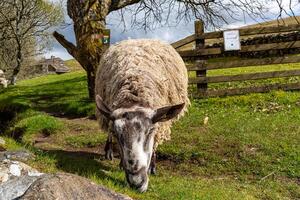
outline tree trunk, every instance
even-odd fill
[[[107,1],[90,0],[68,0],[67,5],[68,10],[68,14],[74,23],[74,30],[76,38],[76,46],[70,42],[66,40],[63,36],[56,32],[54,32],[54,36],[62,46],[64,46],[68,51],[81,65],[85,70],[87,74],[89,98],[94,101],[95,76],[99,63],[101,57],[104,52],[108,47],[105,43],[104,45],[102,40],[106,30],[105,27],[105,19],[109,11],[109,6]]]
[[[95,87],[95,77],[94,72],[90,71],[87,71],[87,75],[88,87],[89,98],[91,99],[95,99],[95,93],[94,95]]]
[[[18,45],[16,65],[14,68],[13,72],[11,77],[10,84],[14,85],[16,84],[17,76],[20,71],[21,66],[22,62],[22,50],[20,45]]]

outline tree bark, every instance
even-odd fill
[[[88,92],[90,100],[94,100],[95,81],[95,77],[98,66],[102,55],[109,45],[107,44],[103,44],[102,37],[106,33],[105,24],[106,26],[105,19],[109,12],[109,7],[111,3],[109,0],[104,1],[92,0],[68,0],[67,4],[68,14],[74,23],[74,29],[76,40],[76,46],[70,42],[65,39],[60,33],[54,32],[54,36],[61,45],[65,47],[70,54],[78,61],[85,70],[87,74]]]
[[[95,92],[94,94],[95,88],[95,73],[92,71],[87,71],[87,75],[88,87],[89,98],[91,99],[95,99]]]
[[[15,66],[11,77],[10,84],[15,85],[17,80],[17,76],[20,71],[21,66],[23,57],[22,54],[22,49],[20,45],[18,45],[17,53],[16,66]]]

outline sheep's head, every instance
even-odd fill
[[[137,106],[133,106],[129,108],[120,108],[113,111],[104,103],[101,97],[97,94],[96,99],[97,109],[107,118],[113,122],[113,136],[117,139],[120,149],[120,155],[122,160],[122,164],[126,174],[126,178],[130,186],[137,188],[141,192],[147,191],[148,185],[148,177],[147,173],[150,165],[154,143],[154,130],[156,122],[163,122],[172,119],[178,115],[184,106],[184,104],[162,107],[164,108],[154,109]]]

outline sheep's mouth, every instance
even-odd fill
[[[135,172],[131,172],[127,170],[125,171],[126,175],[127,182],[129,183],[130,187],[137,189],[140,192],[145,192],[147,190],[148,186],[148,177],[146,172],[146,168],[144,167],[139,170],[140,171]]]

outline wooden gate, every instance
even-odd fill
[[[241,37],[246,36],[254,36],[253,42],[244,42],[241,46],[241,50],[233,52],[225,52],[223,46],[213,45],[209,47],[206,44],[206,40],[211,39],[223,39],[223,31],[205,33],[203,23],[200,21],[196,21],[195,24],[195,34],[194,34],[172,44],[173,47],[177,50],[184,60],[193,63],[188,65],[188,71],[196,71],[196,77],[189,77],[189,84],[196,84],[198,89],[197,96],[200,97],[210,97],[232,95],[243,94],[255,92],[267,92],[271,90],[291,90],[300,89],[300,83],[281,83],[250,87],[213,90],[208,89],[208,84],[215,83],[240,81],[264,79],[285,77],[300,76],[300,69],[279,71],[265,72],[222,76],[207,76],[207,71],[210,70],[242,67],[257,66],[275,64],[296,63],[300,62],[300,56],[287,56],[290,50],[300,50],[300,25],[296,25],[269,27],[251,28],[240,29],[239,33]],[[211,63],[207,61],[209,57],[223,57],[235,55],[239,56],[245,54],[254,52],[263,56],[265,52],[269,52],[272,51],[276,51],[277,55],[272,57],[254,58],[250,58],[224,62],[224,61]],[[191,50],[180,50],[180,48],[192,42],[195,42],[195,48]],[[279,38],[275,43],[274,38],[281,34],[288,34],[288,41],[285,41]],[[267,40],[266,34],[268,34],[272,39]],[[259,43],[263,40],[264,40],[264,44]],[[256,39],[258,35],[261,39]]]

